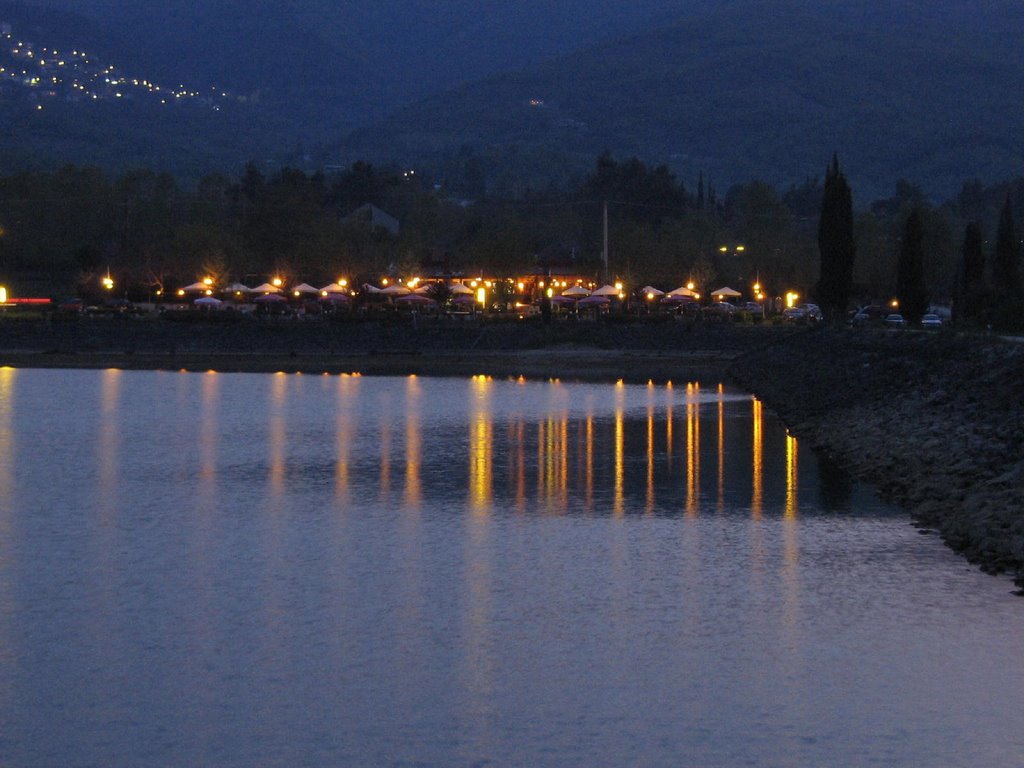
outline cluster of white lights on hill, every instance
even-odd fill
[[[32,90],[38,97],[37,110],[43,110],[43,101],[48,98],[62,97],[70,101],[94,101],[142,98],[165,105],[185,101],[198,102],[218,112],[221,108],[219,103],[232,97],[226,92],[211,86],[205,93],[180,85],[176,88],[158,85],[147,79],[128,77],[117,72],[115,66],[101,64],[83,50],[61,51],[48,47],[37,47],[18,39],[6,31],[0,38],[0,86],[7,82]]]

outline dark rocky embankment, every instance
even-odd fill
[[[829,454],[859,478],[876,486],[883,495],[905,507],[922,525],[939,531],[947,543],[989,572],[1011,572],[1024,587],[1024,344],[986,337],[906,332],[821,330],[791,336],[739,358],[730,370],[734,381],[757,394],[784,419],[793,433]]]

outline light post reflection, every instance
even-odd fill
[[[614,483],[613,514],[618,517],[624,515],[625,460],[625,386],[623,381],[619,380],[616,384],[615,395],[614,428]]]
[[[759,517],[763,510],[763,412],[762,403],[755,397],[752,401],[752,489],[751,512],[755,517]]]
[[[338,381],[338,397],[335,430],[336,437],[334,478],[335,482],[335,494],[338,501],[345,502],[349,501],[350,472],[350,447],[355,436],[351,403],[358,398],[360,377],[341,376]]]
[[[289,377],[283,373],[278,373],[272,377],[270,393],[268,435],[269,468],[268,479],[268,493],[270,500],[279,501],[284,497],[285,491],[286,463],[286,411]]]
[[[405,503],[412,509],[419,509],[422,497],[421,476],[422,459],[421,412],[421,389],[417,377],[411,376],[406,379],[406,408],[405,441],[406,460],[405,477]]]
[[[700,388],[698,383],[687,383],[687,479],[686,512],[688,516],[695,516],[699,513],[700,493],[700,411],[699,406]]]
[[[787,433],[785,438],[786,458],[786,486],[785,517],[790,518],[796,516],[798,508],[798,444],[796,439]]]
[[[472,407],[469,444],[470,456],[469,474],[471,507],[476,514],[488,513],[492,497],[493,471],[493,433],[492,410],[489,396],[494,383],[489,377],[475,376],[471,382]]]
[[[717,511],[723,511],[725,500],[724,460],[725,454],[725,423],[724,414],[725,410],[724,385],[718,384],[718,391],[717,409],[718,425],[717,460]]]
[[[647,515],[653,514],[655,499],[654,476],[655,472],[655,411],[653,403],[648,401],[646,424],[647,428],[646,475],[646,502],[645,511]],[[649,385],[649,395],[653,393],[653,387]]]

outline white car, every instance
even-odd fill
[[[942,327],[942,319],[936,314],[924,314],[921,319],[921,326],[925,329],[938,329]]]

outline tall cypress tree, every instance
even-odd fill
[[[971,222],[966,226],[954,293],[953,310],[955,319],[959,321],[979,319],[984,308],[985,282],[985,258],[983,248],[983,234],[979,222]]]
[[[1022,289],[1019,264],[1020,248],[1013,216],[1011,200],[1008,195],[1000,216],[992,267],[994,324],[1003,327],[1015,327],[1021,325],[1024,308],[1024,300],[1021,296]]]
[[[853,226],[852,193],[845,176],[840,168],[837,155],[835,155],[826,173],[818,232],[818,241],[820,256],[820,274],[816,294],[827,319],[834,323],[840,322],[844,317],[851,289],[855,249]]]
[[[1018,263],[1020,252],[1012,210],[1011,200],[1008,195],[1001,213],[992,267],[993,271],[993,287],[997,296],[1002,297],[1009,295],[1019,295],[1021,289],[1019,267]]]
[[[927,312],[929,299],[924,276],[923,222],[920,210],[915,207],[908,216],[905,225],[899,253],[897,275],[897,293],[902,313],[908,322],[915,324],[919,322],[923,314]]]

